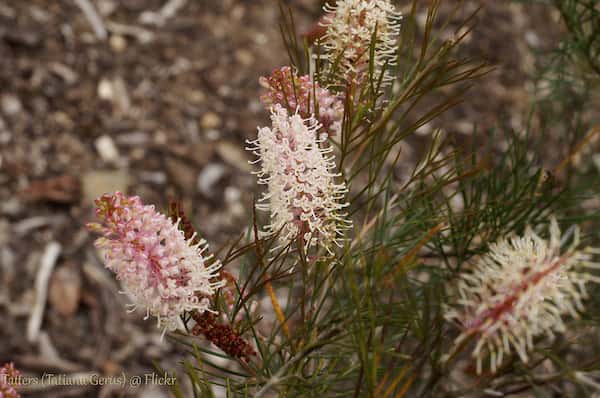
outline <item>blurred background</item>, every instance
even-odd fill
[[[276,0],[0,0],[0,364],[11,361],[26,375],[40,375],[44,372],[71,374],[133,375],[151,371],[155,362],[168,369],[175,368],[179,348],[161,337],[153,321],[144,322],[141,310],[128,315],[117,282],[103,266],[84,224],[93,219],[93,200],[102,193],[118,190],[141,196],[145,202],[164,208],[169,199],[179,199],[201,232],[216,249],[244,231],[249,222],[251,205],[257,188],[243,141],[255,135],[257,126],[267,125],[268,115],[259,99],[258,77],[288,62],[279,34],[279,9]],[[458,142],[469,141],[475,125],[481,131],[498,126],[517,131],[526,128],[538,71],[535,55],[556,48],[565,30],[555,9],[536,2],[467,1],[456,22],[481,6],[477,26],[461,49],[463,56],[486,61],[497,67],[474,86],[463,102],[417,133],[425,137],[439,127]],[[63,397],[124,396],[118,385],[69,387],[31,386],[26,396]],[[321,1],[291,0],[287,2],[295,14],[299,34],[312,30],[321,13]],[[125,396],[167,397],[167,389],[149,384],[128,392]],[[419,155],[406,143],[403,160],[413,165]],[[449,13],[455,1],[443,2],[442,13]],[[410,1],[397,1],[398,8],[407,11]],[[417,26],[425,25],[425,7],[417,22]],[[552,162],[551,143],[544,150]],[[448,38],[454,26],[447,25]]]

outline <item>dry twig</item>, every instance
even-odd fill
[[[96,11],[94,7],[89,0],[74,0],[76,4],[82,11],[88,20],[94,32],[98,39],[103,40],[107,39],[107,31],[103,23],[101,18]]]
[[[27,341],[34,342],[38,340],[41,325],[47,299],[48,283],[53,269],[61,251],[61,245],[53,240],[52,242],[48,243],[42,257],[41,264],[37,274],[35,283],[36,295],[34,306],[31,312],[27,327]]]

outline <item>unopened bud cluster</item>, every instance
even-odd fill
[[[299,76],[290,66],[285,66],[273,71],[269,77],[260,77],[259,82],[268,91],[260,97],[264,104],[270,107],[278,103],[292,113],[297,112],[305,119],[314,116],[320,123],[322,132],[328,136],[339,136],[342,126],[342,121],[344,109],[343,101],[325,88],[320,87],[319,82],[313,82],[308,75]]]

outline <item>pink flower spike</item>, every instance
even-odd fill
[[[20,395],[16,389],[16,387],[19,383],[19,378],[21,377],[21,373],[17,370],[15,368],[13,363],[8,363],[0,367],[0,398],[20,398]]]
[[[179,220],[175,225],[164,215],[155,211],[154,206],[144,205],[138,196],[127,197],[120,192],[106,194],[96,200],[97,209],[96,214],[104,224],[89,224],[88,229],[104,235],[96,240],[96,247],[106,250],[105,257],[106,267],[116,273],[125,291],[133,301],[132,308],[143,307],[148,315],[157,317],[159,327],[165,328],[163,332],[177,329],[180,315],[187,311],[195,310],[201,313],[208,311],[209,299],[223,283],[218,277],[217,271],[220,267],[220,263],[216,262],[207,267],[206,261],[209,257],[203,255],[207,247],[205,240],[193,245],[195,235],[186,240],[183,232],[178,227]]]
[[[290,66],[284,66],[273,71],[269,77],[260,77],[259,82],[268,91],[260,97],[264,104],[268,107],[278,104],[285,108],[291,113],[297,112],[306,119],[314,115],[321,125],[321,131],[331,137],[340,134],[344,110],[343,99],[331,93],[328,89],[320,87],[318,82],[313,82],[308,75],[299,76]]]

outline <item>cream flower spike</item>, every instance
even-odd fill
[[[335,65],[341,69],[343,77],[346,81],[354,80],[360,83],[365,77],[369,67],[370,48],[374,32],[377,40],[374,44],[374,55],[375,79],[379,78],[384,65],[392,66],[396,64],[397,41],[400,33],[400,21],[402,17],[401,13],[396,10],[390,0],[338,0],[335,5],[328,4],[324,6],[325,15],[322,24],[327,30],[323,38],[324,53],[321,57],[327,59],[331,68]],[[382,83],[387,85],[393,78],[387,69],[383,76]]]
[[[488,354],[491,372],[495,372],[502,362],[504,357],[514,350],[523,362],[528,362],[528,352],[534,347],[534,338],[543,335],[553,338],[555,332],[564,332],[566,328],[563,316],[568,315],[577,318],[584,309],[582,300],[587,297],[586,282],[600,282],[600,277],[581,271],[586,268],[598,268],[599,264],[592,262],[591,253],[594,249],[578,250],[579,230],[574,226],[572,244],[561,253],[561,249],[570,234],[562,238],[556,219],[552,218],[550,224],[550,239],[545,241],[528,226],[523,236],[506,238],[490,246],[490,252],[480,258],[472,272],[463,274],[457,285],[457,304],[462,308],[449,309],[445,315],[446,319],[456,321],[464,329],[455,342],[457,346],[468,337],[474,337],[477,342],[472,355],[477,359],[477,372],[481,374],[484,357]]]
[[[286,109],[277,104],[271,108],[272,127],[258,128],[258,139],[248,142],[248,149],[258,156],[256,163],[260,163],[260,170],[256,173],[259,184],[264,184],[268,187],[257,206],[258,209],[270,212],[270,224],[265,227],[267,235],[278,234],[278,240],[283,247],[301,238],[305,248],[322,247],[328,252],[332,253],[333,244],[341,246],[344,240],[344,232],[351,224],[340,211],[349,204],[343,201],[347,189],[344,183],[334,182],[340,175],[334,172],[336,166],[332,154],[333,148],[327,145],[325,138],[318,138],[319,123],[312,117],[304,119],[297,113],[290,115]]]

